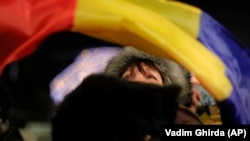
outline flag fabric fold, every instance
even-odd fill
[[[21,59],[35,51],[39,44],[49,35],[59,31],[67,30],[81,33],[99,39],[119,44],[123,46],[133,46],[149,53],[176,61],[194,73],[206,90],[217,100],[220,107],[223,122],[234,124],[250,124],[250,73],[247,68],[250,66],[250,57],[248,49],[245,47],[219,23],[199,8],[183,3],[177,1],[151,0],[111,0],[107,1],[101,0],[45,0],[41,1],[33,0],[14,0],[10,1],[0,1],[0,72],[2,73],[6,65],[15,61]]]

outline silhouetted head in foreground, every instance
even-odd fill
[[[149,141],[160,140],[161,130],[161,125],[180,124],[201,124],[200,120],[191,112],[187,109],[179,105],[177,98],[182,89],[179,86],[175,85],[162,86],[128,81],[112,77],[99,74],[91,75],[84,80],[76,89],[66,96],[64,100],[58,108],[55,114],[52,124],[52,141],[68,141],[85,139],[89,139],[99,141],[99,140],[120,141]]]

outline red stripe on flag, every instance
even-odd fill
[[[39,43],[50,34],[56,32],[70,29],[73,23],[74,13],[75,12],[76,0],[9,0],[1,0],[0,3],[0,75],[6,66],[7,65],[28,55],[35,51]]]

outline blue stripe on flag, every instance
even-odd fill
[[[224,27],[214,19],[210,16],[204,12],[201,14],[200,29],[198,40],[212,52],[218,56],[224,64],[226,68],[226,76],[230,81],[232,85],[233,89],[231,93],[229,98],[222,102],[218,103],[220,107],[221,111],[222,121],[223,123],[232,124],[250,124],[250,69],[249,71],[250,65],[250,53],[248,49],[234,36]]]

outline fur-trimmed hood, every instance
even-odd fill
[[[190,73],[184,68],[178,64],[172,61],[154,56],[139,50],[132,47],[124,47],[124,49],[118,55],[114,57],[109,61],[105,70],[105,74],[113,76],[116,77],[120,77],[120,75],[121,69],[133,60],[137,58],[140,59],[144,59],[152,61],[154,64],[160,71],[164,80],[166,81],[165,85],[172,84],[176,84],[182,87],[182,91],[180,95],[180,103],[189,106],[191,103],[191,90]]]

